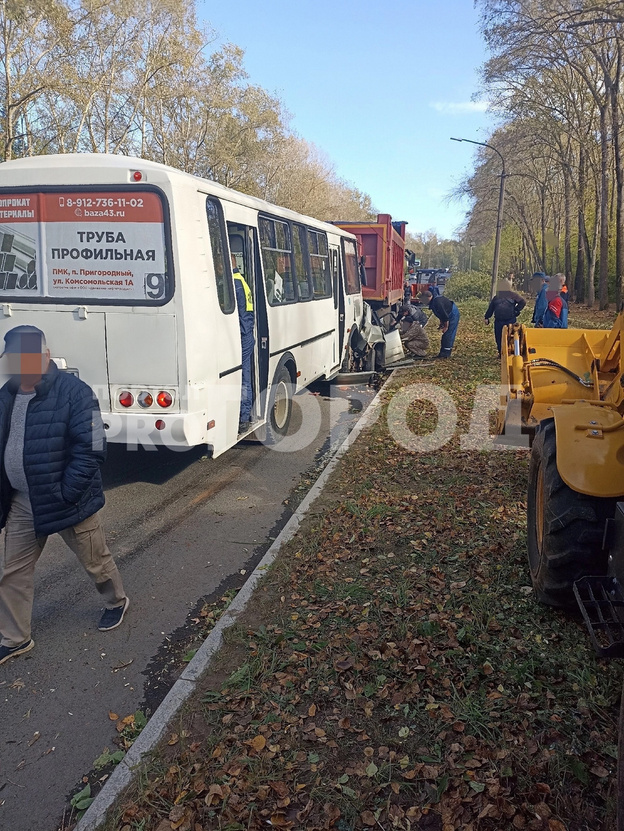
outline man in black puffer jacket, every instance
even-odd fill
[[[105,458],[104,430],[96,397],[92,389],[72,374],[61,372],[50,358],[43,332],[32,326],[19,326],[6,333],[4,354],[11,378],[0,390],[0,528],[6,529],[0,583],[0,664],[33,648],[31,633],[34,569],[49,534],[58,532],[74,553],[93,581],[106,605],[98,627],[104,631],[115,628],[121,623],[129,602],[116,566],[107,546],[98,512],[104,504],[100,467]]]
[[[484,322],[488,325],[493,314],[494,318],[494,332],[499,358],[501,357],[502,335],[503,328],[515,323],[519,314],[526,305],[526,301],[520,295],[513,291],[511,279],[503,279],[498,281],[497,288],[497,293],[490,303],[485,313]]]

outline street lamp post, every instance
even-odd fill
[[[451,137],[451,141],[466,142],[485,147],[494,151],[499,157],[502,163],[502,167],[498,207],[494,254],[492,270],[491,298],[495,297],[498,275],[498,270],[500,250],[500,241],[502,226],[505,189],[505,182],[506,172],[505,161],[501,153],[492,145],[485,143],[463,138],[455,138]]]

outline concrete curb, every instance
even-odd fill
[[[105,821],[107,811],[125,788],[130,784],[135,772],[145,756],[153,749],[182,705],[194,691],[196,681],[208,668],[211,661],[222,645],[224,632],[234,624],[238,617],[245,609],[264,573],[273,562],[282,546],[293,537],[314,501],[319,495],[341,459],[363,430],[377,422],[381,408],[381,394],[393,378],[392,372],[360,419],[333,455],[308,493],[282,530],[187,666],[123,759],[114,770],[91,805],[75,827],[75,831],[94,831]]]

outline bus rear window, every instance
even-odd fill
[[[173,291],[173,272],[167,245],[167,219],[163,196],[154,190],[118,188],[114,190],[0,191],[0,301],[43,301],[63,303],[122,303],[132,305],[161,305],[169,300]]]

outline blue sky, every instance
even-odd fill
[[[377,209],[409,222],[408,230],[414,233],[435,230],[439,236],[450,237],[462,223],[467,204],[447,203],[447,194],[472,167],[475,147],[449,141],[452,135],[485,142],[494,124],[481,105],[470,102],[479,85],[478,70],[487,55],[477,30],[477,16],[472,0],[302,0],[237,0],[233,3],[199,0],[200,17],[216,31],[218,39],[213,48],[228,40],[245,49],[244,66],[251,81],[278,95],[284,102],[297,133],[323,150],[333,163],[339,176],[371,196]]]

